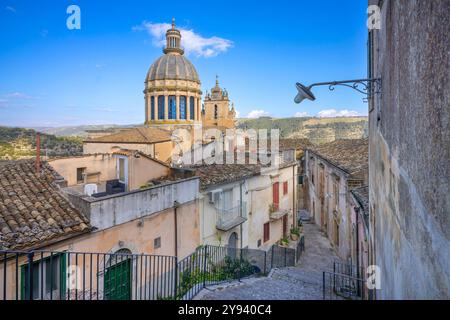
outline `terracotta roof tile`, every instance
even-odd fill
[[[309,148],[308,149],[337,166],[343,169],[355,177],[359,176],[368,170],[368,139],[343,139],[341,140],[336,140],[332,142]]]
[[[145,127],[137,127],[139,128],[134,128],[122,130],[116,133],[86,140],[85,142],[115,143],[154,143],[167,141],[171,141],[171,132],[169,131],[155,128]]]
[[[42,162],[40,176],[36,174],[34,161],[30,159],[16,161],[0,166],[0,249],[22,249],[37,247],[45,242],[54,241],[69,235],[90,231],[89,221],[63,197],[55,180],[63,179],[46,162]]]

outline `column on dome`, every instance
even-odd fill
[[[165,100],[164,107],[164,120],[168,121],[168,112],[169,108],[168,103],[169,101],[168,96],[166,93],[164,96],[164,102]]]
[[[145,97],[145,123],[148,124],[150,120],[149,103],[149,97],[147,94]]]
[[[179,93],[176,93],[176,114],[175,118],[177,121],[180,120],[180,97]]]
[[[191,97],[190,95],[186,95],[186,120],[190,121],[191,119],[191,107],[190,105],[191,101]]]

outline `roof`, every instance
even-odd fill
[[[139,143],[148,144],[169,141],[171,140],[171,132],[166,130],[159,129],[150,127],[139,127],[135,128],[127,129],[112,134],[86,140],[85,142],[89,143],[93,142],[100,143]]]
[[[369,212],[369,189],[368,185],[363,187],[355,188],[350,191],[358,202],[359,206],[363,209],[364,213],[368,214]]]
[[[200,80],[197,72],[194,66],[185,56],[177,54],[165,54],[156,60],[151,66],[146,77],[146,81],[171,79],[186,80],[194,81],[200,84]]]
[[[290,149],[294,149],[299,150],[297,149],[305,150],[314,147],[314,144],[309,141],[308,139],[304,138],[287,138],[285,139],[280,139],[279,142],[279,147],[281,150]]]
[[[249,157],[246,158],[246,164],[226,164],[226,157],[224,154],[224,164],[204,164],[194,165],[186,168],[194,170],[196,176],[200,177],[200,188],[204,190],[214,185],[218,185],[222,184],[231,183],[248,178],[259,175],[262,169],[271,167],[259,163],[257,164],[248,164]],[[294,165],[296,165],[296,162],[287,162],[279,165],[280,169]]]
[[[35,248],[61,240],[73,235],[87,232],[91,230],[88,220],[64,198],[56,181],[64,179],[45,162],[41,162],[41,174],[37,176],[34,159],[15,161],[0,167],[0,249],[6,249],[15,250],[31,248]]]
[[[368,171],[368,139],[343,139],[339,140],[336,140],[332,142],[308,148],[310,150],[321,157],[355,177],[359,177]]]

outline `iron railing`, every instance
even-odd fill
[[[148,300],[171,295],[175,287],[173,278],[177,263],[177,259],[171,256],[134,254],[125,251],[116,253],[57,252],[53,251],[0,251],[0,277],[0,297],[5,300]]]
[[[343,274],[336,273],[330,272],[323,272],[323,300],[338,300],[343,299],[362,300],[366,299],[366,281],[363,279]]]
[[[7,300],[164,300],[190,300],[201,290],[208,286],[235,279],[239,280],[249,276],[268,274],[272,268],[294,266],[299,257],[295,249],[280,247],[275,245],[268,251],[255,249],[220,247],[207,245],[197,248],[195,252],[179,261],[172,256],[133,254],[126,250],[113,253],[64,252],[48,251],[0,251],[0,299]]]
[[[246,202],[240,202],[237,206],[230,208],[221,208],[223,207],[216,208],[216,227],[220,230],[227,231],[244,222],[247,220],[246,209]]]

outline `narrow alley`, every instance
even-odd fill
[[[332,269],[334,261],[339,259],[332,248],[328,239],[323,235],[318,226],[312,223],[304,223],[305,245],[305,251],[296,267],[283,268],[273,270],[269,277],[262,277],[245,279],[240,282],[236,282],[229,284],[223,284],[207,288],[203,290],[197,295],[196,300],[263,300],[267,299],[282,300],[313,300],[322,299],[322,272]]]

